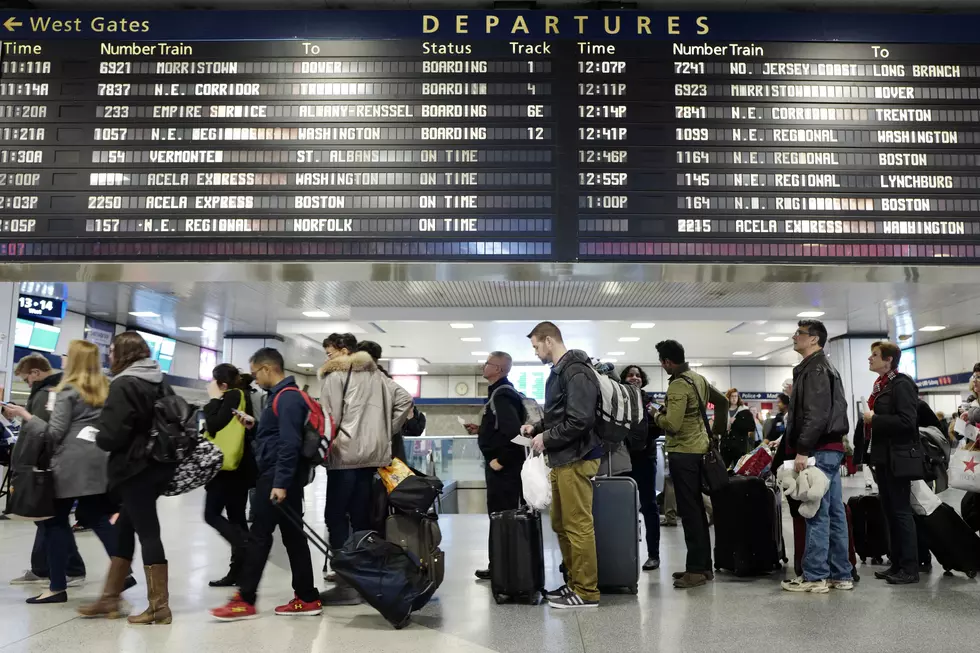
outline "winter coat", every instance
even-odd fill
[[[487,465],[494,459],[506,470],[519,473],[525,461],[525,450],[523,446],[515,444],[510,441],[519,434],[524,420],[524,407],[520,396],[506,376],[488,388],[489,397],[484,409],[478,432],[478,444]]]
[[[911,378],[904,374],[898,373],[896,377],[886,384],[875,399],[871,427],[871,447],[870,458],[873,465],[882,465],[888,468],[890,464],[890,451],[894,445],[909,446],[919,442],[918,417],[918,390]]]
[[[534,427],[534,434],[542,434],[548,466],[554,468],[574,463],[587,458],[595,451],[600,450],[600,440],[595,431],[596,408],[599,400],[599,388],[588,354],[579,350],[569,350],[553,367],[546,382],[544,414],[543,420]]]
[[[331,449],[328,469],[354,469],[384,467],[392,462],[392,437],[399,432],[411,414],[413,402],[407,391],[384,374],[367,352],[357,352],[348,356],[341,356],[327,361],[321,370],[324,375],[320,400],[326,413],[332,417],[338,428]]]
[[[92,434],[98,426],[101,409],[85,403],[75,387],[67,386],[57,395],[49,421],[36,416],[24,423],[19,437],[43,437],[54,451],[51,462],[54,475],[56,497],[62,499],[104,494],[107,490],[108,455],[91,440],[77,437],[85,428]]]
[[[837,446],[839,451],[843,451],[842,440],[849,430],[846,401],[840,375],[822,349],[806,358],[793,369],[793,389],[786,418],[786,451],[801,455],[810,455],[814,451]]]
[[[754,444],[756,436],[756,423],[749,407],[745,405],[738,406],[734,416],[730,419],[729,432],[729,438],[737,438],[746,443],[747,448],[751,448]]]
[[[109,394],[101,414],[96,442],[100,449],[109,453],[108,476],[110,489],[143,472],[151,465],[166,465],[175,469],[175,464],[158,463],[149,456],[150,435],[156,399],[171,391],[164,381],[164,376],[157,361],[147,358],[135,362],[115,377],[110,384]]]
[[[308,415],[309,409],[297,386],[294,377],[288,376],[268,391],[266,404],[259,418],[253,443],[253,451],[258,475],[273,475],[273,488],[290,489],[298,476],[308,475],[309,468],[306,462],[301,459],[304,425]],[[285,391],[289,387],[298,389]]]
[[[33,416],[48,421],[51,416],[51,412],[48,407],[51,392],[60,384],[63,377],[63,373],[55,373],[32,384],[30,394],[26,404],[27,411]]]

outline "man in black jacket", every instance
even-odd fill
[[[63,375],[59,372],[55,372],[47,358],[40,354],[31,354],[19,360],[13,373],[30,387],[30,394],[25,407],[29,413],[45,421],[50,421],[51,413],[49,408],[52,391],[60,384]],[[44,530],[38,527],[31,555],[31,569],[21,576],[10,581],[12,585],[25,585],[37,583],[47,583],[49,572]],[[73,550],[70,555],[66,572],[69,587],[74,587],[84,582],[86,568],[73,541]]]
[[[510,441],[519,434],[524,421],[524,409],[521,397],[507,377],[512,367],[512,357],[504,352],[496,351],[491,353],[483,367],[483,377],[489,382],[488,399],[479,425],[467,425],[467,431],[478,434],[478,443],[486,461],[485,472],[488,514],[518,508],[522,495],[521,472],[525,456],[523,447]],[[475,572],[478,579],[487,580],[491,577],[488,569]]]
[[[809,457],[815,458],[817,468],[825,473],[829,481],[828,489],[815,516],[807,520],[805,553],[802,564],[803,576],[781,583],[784,590],[793,592],[826,593],[832,589],[853,590],[852,570],[848,555],[848,528],[842,494],[840,468],[844,458],[843,438],[848,431],[847,408],[841,378],[823,350],[828,338],[826,327],[817,320],[802,320],[793,338],[794,348],[804,359],[794,368],[792,393],[786,420],[786,452],[788,459],[793,457],[795,470],[799,473],[806,469]]]
[[[522,434],[533,437],[532,448],[547,455],[552,487],[551,523],[559,541],[564,565],[568,572],[568,584],[545,594],[550,606],[560,609],[597,607],[599,603],[598,576],[594,523],[592,512],[593,490],[591,480],[598,472],[602,450],[601,441],[595,431],[596,407],[599,399],[598,386],[588,355],[580,350],[569,350],[565,347],[560,330],[552,322],[542,322],[536,326],[528,336],[538,358],[544,363],[554,364],[546,384],[545,416],[541,424],[522,426]]]

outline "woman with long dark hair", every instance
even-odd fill
[[[103,616],[114,618],[120,616],[120,592],[129,573],[135,550],[135,537],[139,536],[146,578],[149,608],[141,614],[127,618],[131,624],[169,624],[173,618],[169,607],[168,566],[161,538],[156,502],[173,478],[177,464],[156,462],[149,454],[151,432],[154,416],[154,404],[158,398],[172,394],[157,361],[153,360],[148,345],[137,332],[129,331],[115,336],[110,347],[111,382],[107,399],[102,411],[96,442],[100,448],[109,453],[108,476],[110,490],[117,495],[121,503],[120,515],[116,523],[118,542],[117,554],[112,559],[101,598],[95,603],[79,607],[79,613],[88,617]]]
[[[49,573],[49,591],[26,601],[31,604],[63,603],[67,601],[67,580],[66,573],[69,555],[76,550],[68,516],[77,500],[76,517],[96,533],[110,558],[116,555],[117,539],[108,517],[114,510],[107,496],[107,455],[97,447],[92,438],[109,390],[109,382],[102,372],[99,349],[94,344],[80,340],[70,342],[63,378],[55,390],[56,396],[49,421],[30,414],[22,407],[12,407],[7,413],[22,418],[21,438],[43,437],[53,450],[52,462],[55,484],[55,516],[40,523],[45,535]],[[135,585],[131,577],[126,584]]]
[[[255,466],[245,422],[235,417],[242,413],[254,418],[250,396],[251,375],[243,374],[233,364],[223,363],[214,368],[208,390],[212,400],[203,407],[208,437],[225,454],[222,469],[206,486],[204,521],[217,531],[232,546],[232,551],[229,571],[224,578],[209,582],[210,587],[228,587],[237,586],[247,550],[248,525],[246,519],[246,506],[249,488],[255,484]]]
[[[649,384],[648,376],[643,369],[635,365],[625,367],[620,375],[620,382],[640,388],[644,398],[644,421],[637,427],[643,431],[642,446],[638,445],[632,446],[630,451],[632,470],[629,474],[637,484],[640,498],[640,511],[643,517],[648,554],[648,558],[642,567],[644,571],[652,571],[660,568],[660,517],[656,494],[656,481],[658,460],[656,441],[662,432],[649,417],[653,400],[651,395],[642,390]]]

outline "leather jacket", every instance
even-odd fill
[[[829,444],[840,443],[849,430],[847,414],[847,402],[844,396],[843,384],[839,374],[824,351],[820,350],[805,359],[793,369],[793,390],[785,421],[787,447],[798,455],[809,455]]]
[[[555,468],[582,460],[602,443],[594,430],[597,404],[599,400],[599,388],[588,356],[580,350],[569,350],[554,366],[546,382],[544,420],[535,426],[535,434],[542,433],[549,467]]]

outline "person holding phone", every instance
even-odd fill
[[[248,527],[246,519],[246,507],[249,489],[255,484],[256,471],[249,433],[255,423],[249,394],[253,378],[248,374],[242,374],[233,364],[223,363],[214,368],[208,390],[211,401],[203,407],[208,437],[225,454],[222,469],[205,487],[206,491],[204,521],[219,533],[232,547],[229,571],[223,578],[208,582],[211,587],[237,587],[247,549]]]

